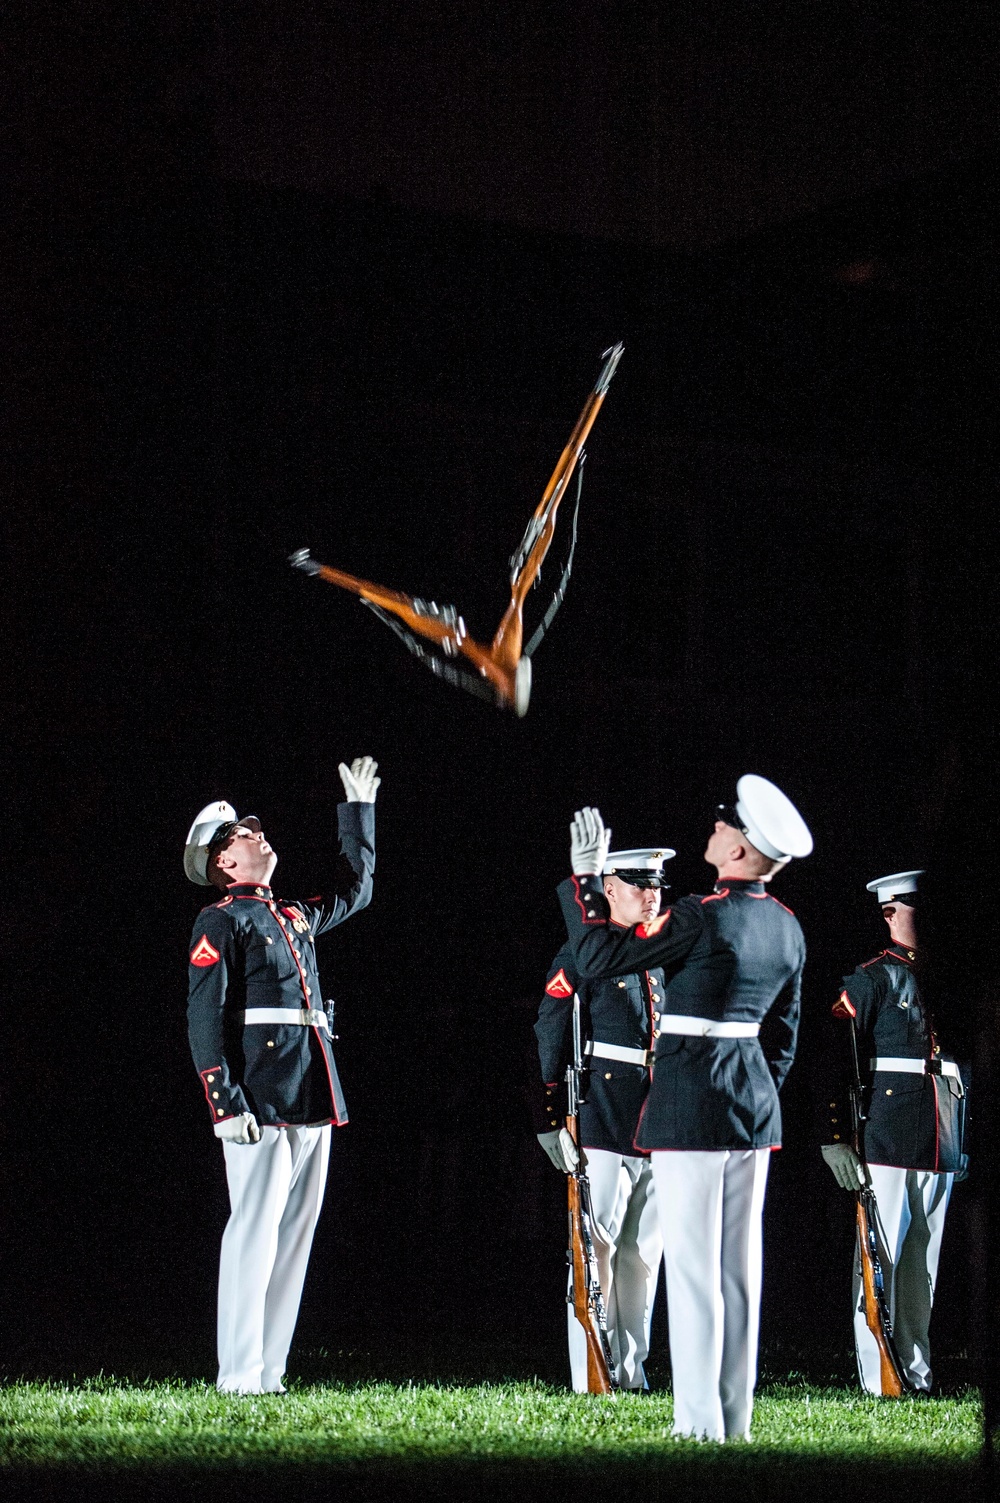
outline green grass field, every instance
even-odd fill
[[[752,1444],[719,1446],[672,1440],[670,1394],[599,1399],[572,1395],[537,1381],[473,1385],[359,1383],[295,1386],[286,1397],[227,1397],[206,1386],[178,1381],[135,1385],[104,1378],[64,1384],[13,1382],[0,1391],[0,1478],[28,1497],[82,1496],[89,1481],[92,1496],[218,1496],[210,1477],[254,1475],[255,1495],[418,1498],[486,1496],[548,1500],[576,1494],[582,1486],[589,1499],[655,1486],[678,1499],[737,1489],[742,1498],[843,1497],[859,1479],[904,1488],[907,1498],[929,1496],[951,1481],[968,1490],[979,1481],[980,1419],[974,1394],[926,1401],[881,1402],[844,1388],[811,1386],[803,1380],[768,1384],[759,1391]]]

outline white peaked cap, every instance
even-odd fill
[[[184,853],[184,868],[186,876],[197,885],[211,886],[207,873],[209,849],[217,831],[223,826],[237,821],[236,811],[228,802],[221,800],[206,805],[195,818],[187,835]]]
[[[791,857],[805,857],[813,851],[813,840],[810,830],[794,804],[777,786],[764,777],[747,773],[738,780],[736,810],[746,834],[756,849],[772,860],[785,860]]]
[[[664,862],[676,856],[676,850],[662,846],[660,848],[639,848],[610,852],[606,858],[602,875],[612,875],[619,870],[659,872]]]
[[[866,884],[866,890],[875,893],[879,904],[890,902],[896,897],[903,898],[908,894],[912,894],[918,891],[918,879],[925,873],[922,869],[897,873],[876,879]]]

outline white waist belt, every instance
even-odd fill
[[[760,1027],[758,1023],[730,1021],[718,1021],[692,1016],[659,1013],[657,1017],[657,1034],[736,1038],[758,1037]]]
[[[329,1033],[328,1019],[324,1009],[295,1009],[276,1007],[247,1008],[242,1014],[244,1022],[249,1025],[293,1025],[319,1027]]]
[[[640,1065],[646,1067],[650,1066],[653,1062],[654,1057],[652,1051],[626,1046],[620,1046],[599,1041],[590,1041],[585,1045],[584,1054],[601,1058]]]
[[[941,1075],[961,1079],[958,1065],[951,1061],[930,1061],[923,1059],[896,1057],[878,1057],[870,1059],[870,1069],[880,1072]]]

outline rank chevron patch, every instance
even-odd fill
[[[564,970],[560,969],[549,981],[545,989],[547,995],[557,998],[564,998],[572,995],[574,990],[567,977]]]
[[[204,934],[190,954],[190,963],[199,968],[209,967],[219,961],[221,955],[208,940]]]
[[[857,1014],[855,1006],[851,1002],[847,995],[846,991],[842,991],[836,1002],[833,1005],[832,1010],[833,1016],[840,1018],[855,1018]]]

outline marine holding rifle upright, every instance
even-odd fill
[[[612,1377],[624,1390],[643,1390],[652,1311],[662,1250],[649,1155],[634,1144],[649,1086],[654,1014],[664,991],[663,972],[657,968],[624,972],[593,981],[581,980],[573,964],[571,948],[565,944],[551,965],[536,1027],[541,1075],[536,1122],[539,1141],[557,1169],[567,1173],[576,1167],[576,1151],[562,1123],[565,1110],[564,1078],[570,1057],[574,992],[580,995],[586,1085],[580,1107],[578,1131],[590,1184],[592,1235],[607,1318],[607,1335],[614,1366]],[[674,856],[674,850],[645,848],[609,853],[601,879],[613,923],[621,927],[651,922],[660,911],[664,861]],[[586,1338],[572,1304],[567,1304],[569,1354],[573,1391],[588,1392]]]
[[[959,1065],[942,1048],[935,1023],[920,992],[917,923],[921,871],[912,870],[875,879],[866,886],[876,897],[889,933],[889,945],[847,977],[833,1009],[838,1036],[832,1059],[841,1066],[823,1094],[822,1154],[840,1186],[855,1193],[862,1182],[871,1184],[878,1207],[876,1232],[894,1344],[905,1382],[918,1393],[932,1388],[929,1325],[946,1212],[956,1174],[964,1174],[965,1085]],[[856,1248],[853,1287],[854,1331],[859,1377],[866,1392],[883,1394],[879,1348],[866,1320],[860,1253]],[[854,1033],[865,1117],[859,1154],[851,1142],[850,1091],[854,1066],[850,1029]]]
[[[558,888],[575,969],[588,980],[661,966],[667,983],[655,1013],[657,1036],[652,1080],[635,1142],[651,1153],[656,1200],[663,1239],[674,1397],[674,1434],[718,1440],[749,1437],[756,1373],[761,1279],[761,1221],[771,1150],[781,1143],[780,1089],[795,1056],[805,941],[795,916],[766,890],[768,881],[792,858],[810,853],[813,838],[797,810],[782,792],[766,779],[747,774],[738,781],[736,805],[719,807],[704,855],[718,876],[711,894],[682,897],[650,921],[622,929],[613,922],[600,882],[608,836],[597,809],[579,810],[570,829],[573,877]]]

